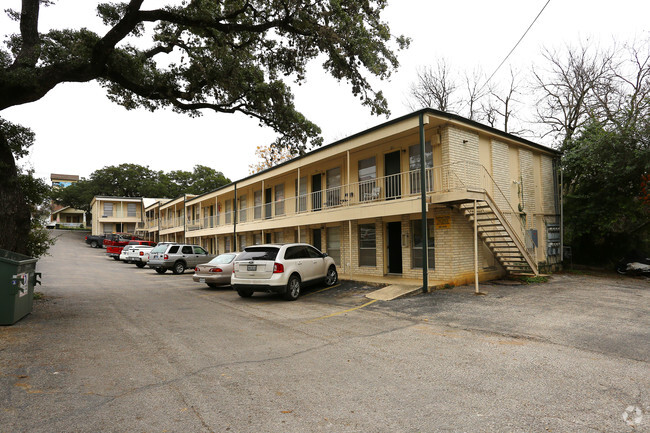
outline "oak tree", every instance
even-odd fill
[[[37,101],[60,83],[97,81],[105,88],[110,99],[128,109],[141,107],[151,110],[166,108],[196,116],[206,109],[221,113],[244,113],[277,132],[276,146],[298,149],[309,143],[320,145],[319,128],[296,109],[289,83],[305,83],[307,64],[313,60],[320,60],[325,71],[335,78],[349,83],[353,94],[375,114],[388,114],[387,102],[381,92],[370,86],[369,77],[387,79],[398,66],[395,52],[408,46],[408,38],[392,36],[389,27],[380,17],[388,0],[316,1],[312,0],[183,0],[171,5],[144,10],[142,0],[98,4],[98,15],[109,30],[102,35],[87,29],[54,29],[42,34],[38,30],[40,6],[56,7],[51,0],[22,0],[21,11],[7,11],[18,23],[18,32],[0,47],[0,109]],[[0,212],[1,229],[14,234],[0,240],[0,247],[21,251],[25,211],[8,211],[4,209]],[[11,181],[17,175],[11,168],[13,163],[6,137],[0,135],[0,161],[9,167],[0,183],[0,200],[24,203]]]

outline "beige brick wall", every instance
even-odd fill
[[[479,157],[479,136],[478,134],[454,127],[448,126],[442,130],[447,132],[448,142],[449,162],[452,163],[460,161],[466,161],[478,164],[480,160]]]
[[[546,155],[541,155],[541,169],[542,195],[543,199],[542,206],[542,212],[548,214],[559,213],[559,209],[555,209],[554,184],[553,161],[551,157]]]
[[[492,159],[493,169],[492,178],[505,197],[495,191],[494,194],[494,198],[498,206],[503,209],[506,207],[506,200],[510,191],[511,185],[509,162],[509,152],[507,144],[493,140],[492,143]]]
[[[531,151],[523,149],[519,149],[519,157],[523,203],[524,211],[527,215],[526,222],[526,228],[535,228],[535,218],[532,217],[536,210],[535,195],[535,182],[533,170],[533,156]]]

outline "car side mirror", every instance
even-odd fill
[[[328,254],[326,253],[322,253],[322,257],[324,258],[328,257]]]

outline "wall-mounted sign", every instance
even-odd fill
[[[438,229],[447,229],[451,228],[451,216],[449,215],[443,215],[441,216],[436,216],[435,219],[435,228]]]

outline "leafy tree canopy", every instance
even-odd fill
[[[280,136],[276,143],[281,147],[297,148],[309,142],[319,144],[319,128],[296,110],[291,92],[284,78],[301,85],[305,80],[307,63],[315,59],[322,60],[324,69],[337,79],[349,82],[353,93],[375,114],[388,114],[387,103],[381,92],[373,90],[366,76],[387,79],[399,65],[390,43],[397,49],[408,47],[409,39],[402,37],[392,38],[388,25],[379,18],[388,0],[311,1],[307,0],[183,0],[175,4],[147,10],[142,8],[143,0],[115,3],[100,3],[97,8],[99,18],[111,29],[102,36],[87,29],[56,29],[42,34],[37,31],[40,6],[55,3],[38,0],[23,0],[21,12],[8,10],[9,16],[20,21],[20,33],[11,35],[4,47],[0,46],[0,110],[15,105],[36,101],[60,83],[98,80],[106,90],[110,99],[128,109],[142,107],[152,110],[167,107],[198,116],[203,108],[226,113],[241,112],[274,129]]]
[[[607,126],[593,118],[579,134],[565,143],[563,163],[566,181],[565,210],[565,222],[568,240],[573,246],[577,255],[585,262],[602,263],[621,256],[635,248],[644,248],[641,244],[643,240],[642,229],[647,228],[650,218],[650,207],[643,194],[643,183],[650,171],[650,120],[633,123],[621,129],[620,124]]]
[[[59,189],[53,191],[54,199],[61,204],[88,211],[93,197],[97,195],[131,197],[172,198],[185,194],[201,194],[218,188],[231,182],[222,173],[206,166],[196,165],[192,172],[180,170],[167,173],[160,171],[155,171],[145,166],[125,163],[118,166],[110,166],[94,171],[89,177],[67,187]]]

